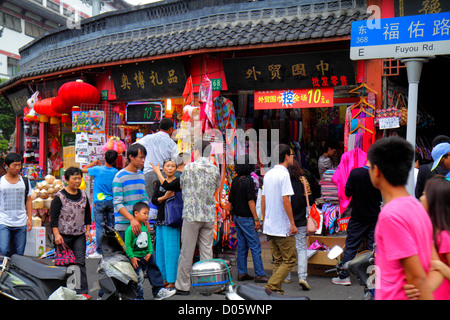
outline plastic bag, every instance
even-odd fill
[[[127,285],[130,280],[138,283],[137,275],[128,258],[121,254],[117,254],[109,257],[104,257],[100,262],[97,271],[98,273],[103,272],[109,277],[117,279]]]
[[[74,290],[61,286],[56,290],[49,296],[48,300],[88,300],[85,296],[81,294],[77,294]]]

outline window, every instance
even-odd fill
[[[25,21],[25,34],[32,37],[36,38],[45,33],[46,31],[46,29],[34,24],[27,21]]]
[[[60,4],[49,0],[47,0],[47,7],[50,9],[59,13],[60,11]]]
[[[9,57],[7,57],[7,71],[9,75],[14,76],[18,74],[19,70],[19,61],[20,60]]]
[[[5,26],[5,27],[10,29],[21,33],[22,31],[21,19],[9,14],[2,12],[0,12],[0,25]]]

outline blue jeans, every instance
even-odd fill
[[[233,216],[233,221],[234,221],[237,233],[238,248],[237,253],[237,264],[238,274],[247,274],[247,264],[248,250],[250,249],[252,255],[255,272],[255,276],[264,276],[265,274],[264,268],[261,257],[261,244],[256,230],[255,229],[254,219],[245,217]]]
[[[159,291],[159,290],[164,287],[164,282],[160,271],[157,265],[153,253],[148,261],[145,261],[144,258],[139,258],[138,264],[138,268],[134,269],[136,273],[138,278],[138,282],[136,286],[137,299],[144,299],[143,285],[144,279],[144,273],[145,271],[152,287],[152,293],[155,298]]]
[[[93,212],[95,221],[96,233],[96,242],[97,250],[96,248],[97,253],[102,254],[101,248],[101,244],[100,240],[102,235],[103,230],[102,223],[105,222],[109,227],[114,227],[114,208],[112,200],[104,200],[106,201],[96,202],[94,205]]]
[[[26,226],[16,227],[10,227],[0,223],[0,255],[7,256],[11,256],[15,254],[23,255],[25,250],[26,242],[27,228]],[[10,248],[12,250],[10,253]]]

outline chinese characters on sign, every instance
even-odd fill
[[[286,90],[277,90],[255,91],[255,97],[254,106],[255,110],[272,109],[295,108],[327,107],[332,107],[334,103],[334,89],[331,87],[324,87],[322,88],[290,89]]]
[[[157,122],[161,121],[162,115],[161,116],[162,108],[162,101],[152,101],[150,102],[131,102],[126,105],[126,122],[129,124],[145,124]]]
[[[380,28],[369,27],[366,21],[352,22],[350,58],[354,60],[390,58],[402,58],[450,54],[450,12],[444,12],[442,13],[410,16],[395,18],[379,19]]]
[[[394,0],[395,14],[396,17],[400,17],[404,16],[426,14],[432,14],[450,11],[450,2],[447,0]]]
[[[353,62],[348,58],[349,54],[348,51],[337,51],[333,52],[327,52],[258,57],[229,59],[224,59],[223,64],[229,90],[260,90],[293,88],[330,87],[355,84],[355,78]]]
[[[174,96],[181,96],[186,80],[186,76],[184,68],[181,60],[169,60],[140,63],[138,65],[132,64],[113,69],[112,76],[116,90],[117,99],[151,99],[164,98]]]

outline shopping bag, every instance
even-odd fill
[[[165,222],[166,226],[175,227],[180,227],[182,224],[182,217],[183,207],[182,192],[175,192],[175,196],[170,198],[166,200],[165,205]]]
[[[62,244],[56,246],[54,262],[56,266],[67,266],[72,264],[76,264],[76,259],[74,254],[72,250],[64,244]]]

